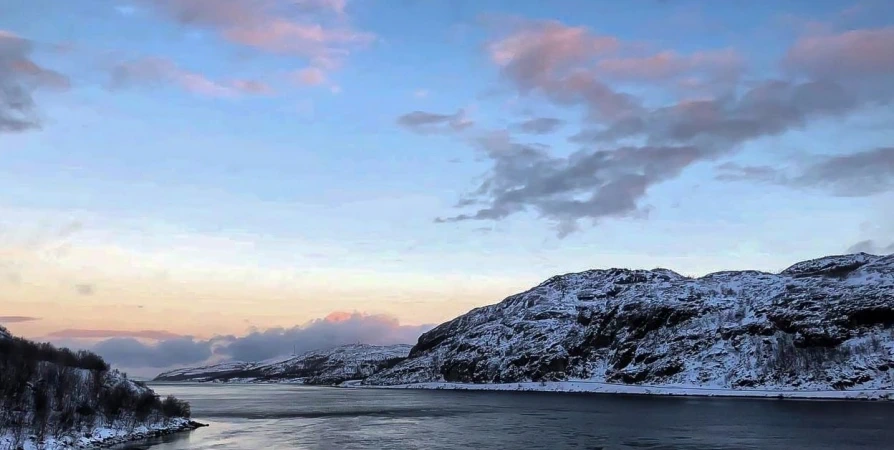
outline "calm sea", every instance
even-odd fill
[[[274,449],[677,449],[685,450],[724,449],[894,449],[894,403],[680,398],[536,393],[340,389],[281,385],[221,385],[162,383],[151,385],[162,395],[173,394],[192,403],[193,417],[212,426],[163,440],[122,447],[129,450]]]

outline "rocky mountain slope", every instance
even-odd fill
[[[894,256],[860,254],[827,257],[798,263],[778,274],[754,271],[720,272],[693,279],[665,269],[645,270],[607,269],[556,276],[527,291],[507,298],[498,304],[477,308],[422,335],[406,360],[363,381],[369,385],[393,385],[429,382],[502,383],[573,380],[644,385],[696,386],[735,389],[801,389],[822,390],[894,388]]]
[[[378,371],[391,367],[406,358],[411,348],[411,345],[376,346],[360,344],[342,346],[327,350],[312,351],[301,355],[253,363],[233,362],[204,367],[181,369],[165,372],[156,377],[154,381],[243,382],[294,381],[309,384],[336,384],[349,380],[362,379]]]

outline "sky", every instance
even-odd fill
[[[892,253],[894,245],[894,8],[887,0],[787,0],[772,2],[529,0],[10,0],[0,2],[0,323],[19,335],[94,350],[135,373],[148,375],[168,367],[228,359],[261,359],[293,351],[355,342],[410,343],[431,326],[528,288],[553,275],[595,268],[669,268],[692,277],[731,268],[778,271],[799,260],[849,252]]]

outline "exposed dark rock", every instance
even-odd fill
[[[827,257],[795,264],[779,274],[750,271],[726,271],[692,279],[665,269],[647,270],[607,269],[556,276],[523,293],[512,295],[499,304],[475,309],[422,335],[406,360],[365,380],[368,384],[398,384],[435,381],[476,382],[508,382],[577,379],[625,383],[705,385],[744,388],[796,387],[806,389],[823,389],[865,387],[892,387],[894,359],[894,257],[859,254]]]

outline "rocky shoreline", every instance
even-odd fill
[[[113,436],[98,442],[91,443],[88,447],[72,447],[76,449],[89,448],[99,448],[101,449],[113,447],[118,445],[176,434],[192,431],[209,425],[194,421],[189,420],[173,428],[168,428],[156,430],[150,430],[143,432],[137,432],[123,436]]]
[[[452,383],[438,382],[382,386],[360,384],[360,379],[339,384],[338,388],[372,389],[460,390],[465,391],[511,392],[612,395],[667,396],[733,398],[811,400],[832,401],[894,401],[894,391],[887,389],[848,390],[836,391],[738,389],[709,388],[694,386],[675,386],[629,385],[593,382],[584,380],[556,382],[527,382],[496,384]]]
[[[210,425],[186,419],[176,419],[166,424],[160,423],[149,426],[140,426],[129,432],[114,428],[100,428],[81,436],[64,436],[57,439],[51,439],[39,442],[34,439],[27,439],[17,446],[12,446],[11,442],[0,439],[0,444],[8,444],[10,450],[68,450],[105,449],[124,444],[191,431]]]

